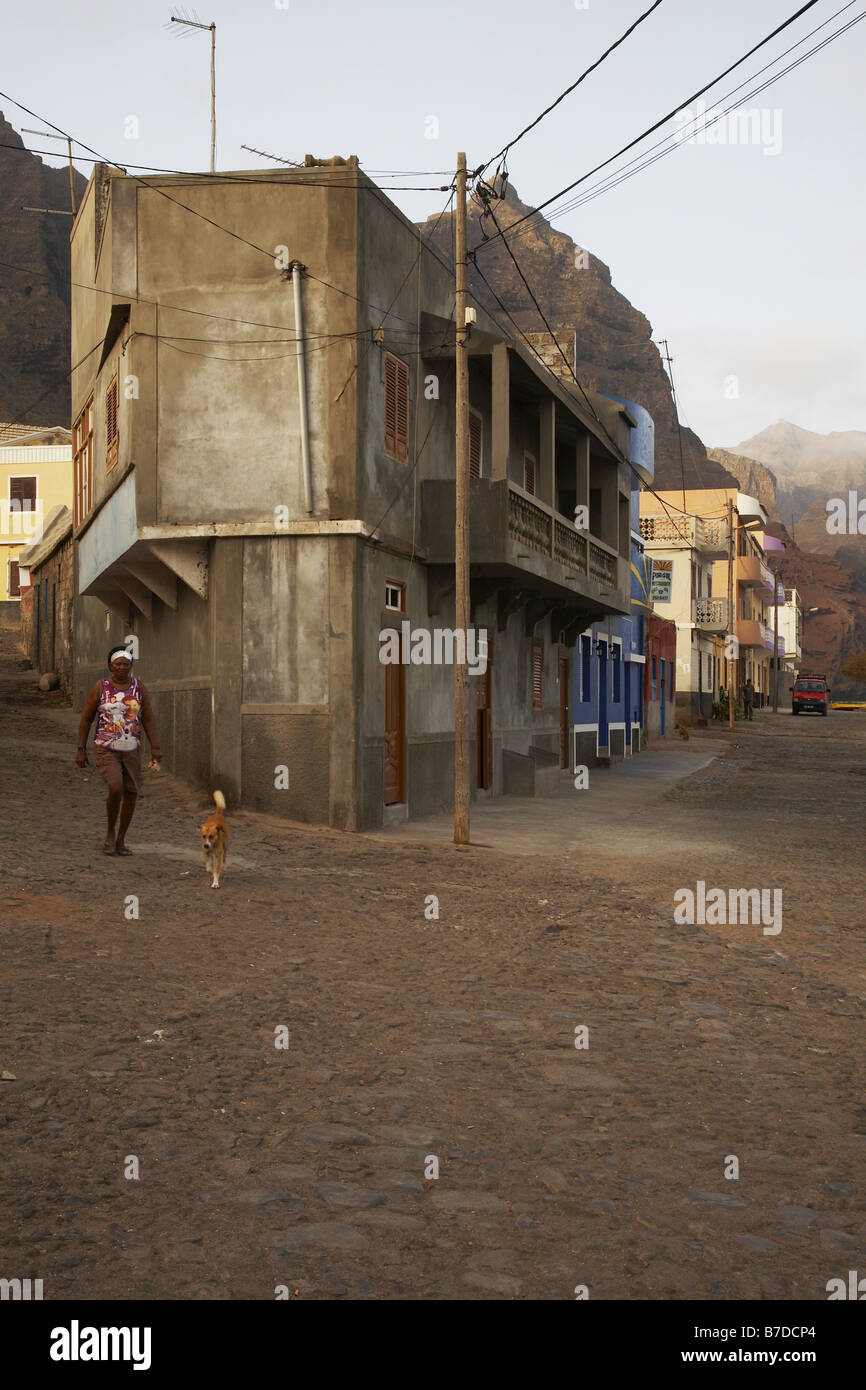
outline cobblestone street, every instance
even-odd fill
[[[826,1299],[826,1281],[866,1267],[863,1019],[866,984],[862,807],[866,772],[866,714],[792,719],[787,711],[689,741],[722,756],[655,791],[629,852],[613,784],[568,796],[526,812],[558,823],[548,854],[477,845],[458,851],[434,825],[356,837],[230,812],[231,854],[218,893],[201,865],[197,826],[208,800],[165,775],[148,774],[125,860],[102,855],[104,795],[96,770],[74,767],[77,717],[53,694],[40,696],[6,640],[1,709],[3,880],[0,1162],[5,1209],[1,1275],[44,1279],[45,1299],[273,1299],[278,1285],[305,1299],[573,1299],[580,1284],[592,1299]],[[775,937],[755,925],[676,925],[673,892],[699,881],[728,888],[782,888],[785,916]],[[128,896],[139,898],[139,920],[124,917]],[[438,897],[439,920],[424,917],[428,896]],[[288,1050],[274,1047],[279,1026],[289,1028]],[[588,1028],[588,1048],[574,1047],[579,1026]]]

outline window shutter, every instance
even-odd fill
[[[469,417],[469,473],[471,478],[481,478],[482,439],[482,423],[481,416],[470,410]]]
[[[391,457],[396,457],[396,360],[390,354],[386,354],[385,361],[385,402],[384,406],[385,424],[385,450]]]
[[[118,455],[118,384],[116,376],[109,385],[106,394],[106,444],[107,448],[106,463],[107,468],[111,468],[117,461]]]
[[[92,487],[92,397],[79,417],[74,430],[74,442],[75,454],[74,458],[75,480],[74,505],[74,525],[79,525],[89,512]]]
[[[19,504],[19,511],[30,511],[35,510],[36,500],[37,480],[35,476],[10,477],[10,502]]]
[[[532,455],[527,453],[524,457],[524,490],[531,495],[535,496],[535,460]]]
[[[10,561],[9,568],[9,597],[20,596],[19,565],[19,561]]]
[[[409,418],[409,374],[407,364],[389,353],[385,355],[385,402],[384,406],[385,426],[385,453],[402,463],[408,462]]]
[[[532,708],[534,714],[542,711],[542,686],[543,650],[540,645],[534,645],[532,651]]]

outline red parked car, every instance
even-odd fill
[[[811,673],[797,676],[792,691],[792,714],[796,715],[805,711],[814,711],[827,716],[830,704],[830,692],[824,675]]]

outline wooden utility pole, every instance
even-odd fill
[[[733,517],[733,499],[729,497],[727,504],[729,537],[728,542],[728,617],[729,635],[736,641],[736,617],[733,610],[734,580],[734,540]],[[732,730],[734,726],[734,700],[735,696],[737,663],[729,657],[728,667],[729,726]]]
[[[455,563],[455,629],[468,639],[470,596],[469,571],[469,438],[467,294],[466,285],[466,154],[457,155],[455,274],[456,365],[456,408]],[[454,844],[468,844],[470,832],[469,734],[469,678],[466,660],[459,661],[459,650],[455,656]]]
[[[778,678],[779,662],[778,639],[778,577],[774,572],[774,656],[773,689],[773,713],[778,713]]]

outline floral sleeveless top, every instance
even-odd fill
[[[104,677],[98,707],[98,723],[94,744],[99,747],[111,749],[118,752],[135,750],[140,746],[142,725],[140,720],[142,700],[141,688],[136,677],[132,677],[129,686],[124,689],[117,688],[110,679]]]

